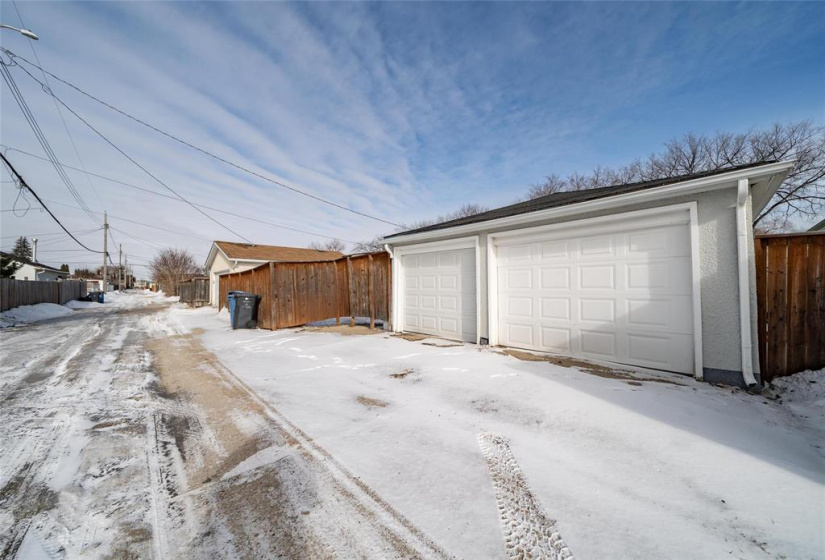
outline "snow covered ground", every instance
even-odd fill
[[[158,294],[134,292],[89,305],[58,319],[0,333],[0,557],[315,558],[503,558],[825,558],[825,371],[809,372],[777,381],[763,397],[700,383],[686,377],[652,372],[615,373],[603,368],[576,369],[539,361],[526,361],[488,349],[436,339],[409,340],[359,326],[349,332],[373,333],[342,337],[349,327],[231,331],[227,313],[190,309]]]
[[[783,400],[698,383],[687,377],[645,373],[663,382],[607,378],[543,362],[524,361],[474,346],[435,340],[409,341],[383,333],[356,337],[298,329],[279,331],[229,330],[227,318],[209,309],[172,309],[156,320],[171,332],[194,331],[233,373],[446,550],[462,558],[504,557],[537,531],[551,531],[577,558],[825,558],[825,466],[820,397],[804,397],[809,386],[825,387],[823,372],[806,374],[805,381],[787,381]],[[496,455],[514,471],[509,473],[489,462]],[[511,487],[503,494],[498,486],[509,476]],[[507,446],[491,451],[490,442]],[[523,494],[508,498],[511,490]]]
[[[72,308],[51,303],[42,303],[34,305],[16,307],[0,313],[0,328],[22,325],[55,318],[72,315]]]
[[[73,310],[84,309],[96,309],[100,310],[113,309],[130,309],[178,301],[178,297],[168,297],[161,292],[152,292],[148,290],[132,290],[124,293],[116,292],[107,293],[105,297],[105,303],[78,301],[70,301],[65,306],[52,303],[43,303],[13,308],[4,312],[0,313],[0,328],[19,326],[72,315]]]

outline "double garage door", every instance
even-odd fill
[[[593,235],[585,228],[575,228],[575,222],[566,233],[498,238],[495,244],[495,279],[491,329],[497,329],[497,343],[505,346],[580,356],[685,373],[694,373],[693,307],[690,232],[686,217],[655,221],[655,225],[635,226],[626,222]],[[475,251],[467,250],[425,253],[404,256],[404,330],[469,341],[476,341]]]
[[[528,241],[510,240],[499,245],[497,253],[498,327],[499,343],[508,346],[576,355],[685,373],[693,373],[694,355],[690,232],[688,224],[678,223],[595,235],[561,236],[539,238]]]

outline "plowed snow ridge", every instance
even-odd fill
[[[507,554],[509,558],[535,558],[565,560],[572,560],[573,556],[558,533],[554,521],[548,518],[539,502],[532,493],[513,455],[505,438],[491,433],[480,433],[478,437],[479,444],[488,465],[499,509]]]

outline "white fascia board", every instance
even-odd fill
[[[494,239],[497,246],[520,243],[533,238],[545,240],[581,236],[582,230],[586,230],[588,235],[594,235],[604,232],[614,232],[645,227],[672,225],[690,222],[690,209],[695,202],[684,203],[618,213],[558,223],[554,223],[533,227],[489,233],[488,237]]]
[[[220,251],[221,250],[217,245],[217,243],[213,241],[212,245],[206,259],[204,267],[206,270],[210,269],[214,261],[216,250]]]
[[[565,206],[557,207],[459,226],[383,239],[382,241],[392,246],[413,241],[423,241],[461,233],[474,234],[492,229],[508,227],[516,227],[538,221],[575,215],[588,212],[618,208],[625,206],[737,186],[740,179],[747,179],[753,181],[779,174],[787,174],[794,165],[795,161],[784,161],[765,165],[677,183],[630,193],[612,196]]]
[[[439,251],[446,251],[464,249],[474,249],[478,242],[478,236],[470,236],[462,238],[428,242],[412,245],[397,246],[393,249],[396,256],[400,256],[418,253],[425,253]]]

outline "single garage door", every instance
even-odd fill
[[[680,216],[654,227],[613,226],[616,230],[591,236],[583,228],[576,234],[559,234],[525,238],[504,238],[497,245],[498,334],[501,345],[575,355],[684,373],[694,373],[694,347],[690,232],[686,213],[683,221]]]
[[[403,330],[458,340],[476,342],[476,282],[474,249],[464,249],[447,251],[429,252],[402,256],[403,274]]]

